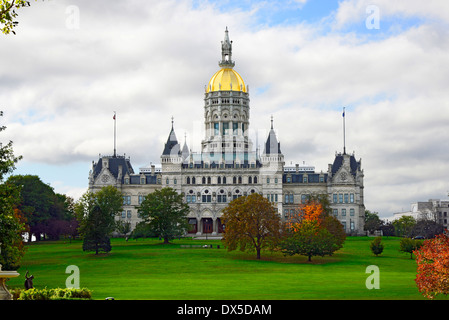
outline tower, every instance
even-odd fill
[[[204,105],[205,129],[205,138],[202,142],[202,154],[208,154],[211,160],[217,163],[242,162],[249,161],[248,154],[252,149],[252,143],[248,137],[250,110],[248,89],[242,77],[234,69],[235,63],[232,59],[232,41],[230,41],[228,29],[226,27],[224,39],[221,43],[222,58],[219,64],[220,69],[213,75],[205,89]]]
[[[280,146],[280,142],[278,142],[273,123],[273,116],[271,119],[271,128],[266,141],[261,159],[262,166],[260,172],[264,191],[267,195],[273,204],[277,206],[279,213],[283,212],[283,204],[282,200],[283,196],[283,189],[284,163],[284,156],[281,151]]]

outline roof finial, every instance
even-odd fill
[[[222,46],[222,59],[219,63],[219,66],[223,68],[232,68],[236,65],[235,64],[232,60],[232,42],[231,40],[230,42],[227,25],[225,31],[224,40],[221,42]]]
[[[273,115],[271,115],[271,129],[273,129]]]
[[[172,116],[171,118],[172,122],[171,120],[172,124],[172,130],[174,126],[174,116]]]

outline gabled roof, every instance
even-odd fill
[[[134,171],[130,162],[130,158],[126,159],[127,158],[120,156],[115,156],[117,157],[110,156],[112,157],[108,157],[108,169],[112,175],[116,178],[118,177],[119,167],[120,165],[122,168],[122,177],[127,174],[132,175],[130,174],[134,174]],[[101,157],[97,163],[98,164],[94,164],[93,173],[93,177],[96,178],[101,172],[103,168],[103,162]]]
[[[343,164],[344,160],[344,154],[337,154],[331,169],[332,175],[335,175]],[[361,170],[361,162],[356,160],[354,155],[350,155],[350,166],[351,174],[355,177],[358,170]]]

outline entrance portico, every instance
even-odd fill
[[[189,218],[189,228],[188,233],[192,235],[199,236],[209,235],[214,236],[219,236],[223,233],[224,229],[224,225],[222,223],[220,218],[208,217],[203,217],[201,218]]]

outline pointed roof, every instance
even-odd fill
[[[183,161],[186,161],[190,154],[189,149],[186,142],[186,137],[185,135],[185,140],[184,145],[182,149],[182,157]]]
[[[168,138],[163,151],[162,155],[167,155],[180,154],[180,146],[177,140],[176,133],[175,135],[174,127],[173,122],[174,124],[174,120],[172,117],[172,126],[171,131]]]
[[[271,129],[268,136],[267,140],[265,144],[264,154],[268,155],[269,154],[280,154],[282,153],[280,149],[280,144],[277,140],[276,134],[273,128],[273,118],[272,116],[271,123]]]

